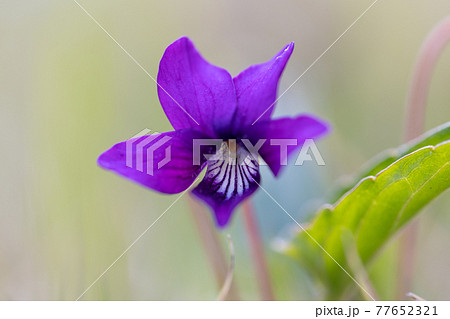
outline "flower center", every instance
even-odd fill
[[[220,149],[208,159],[207,163],[208,167],[205,177],[210,183],[212,190],[218,195],[224,199],[229,199],[234,196],[243,194],[248,190],[255,185],[255,181],[259,180],[259,167],[258,163],[245,147],[236,143],[236,140],[229,140],[222,143]]]

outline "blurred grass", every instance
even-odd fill
[[[177,198],[153,193],[98,168],[95,159],[104,150],[146,128],[160,132],[172,129],[158,102],[155,83],[141,70],[71,1],[20,2],[5,0],[0,11],[0,59],[2,63],[0,86],[1,179],[0,196],[0,299],[76,299],[124,249]],[[411,72],[420,44],[433,25],[450,13],[449,1],[402,0],[393,2],[379,1],[278,103],[277,115],[312,112],[327,119],[334,127],[333,134],[319,143],[327,167],[292,167],[277,181],[264,172],[264,186],[301,222],[322,200],[330,183],[340,176],[351,172],[381,150],[398,145],[402,139],[404,102]],[[369,5],[370,1],[287,1],[282,4],[269,1],[226,2],[196,1],[84,1],[79,2],[155,77],[159,60],[166,46],[182,35],[189,35],[207,60],[230,70],[233,75],[251,64],[265,61],[289,41],[296,41],[296,48],[281,83],[281,90],[287,88],[348,26]],[[212,274],[187,210],[187,204],[182,199],[85,295],[85,299],[215,299],[217,292]],[[449,250],[448,196],[443,195],[424,214],[414,291],[425,298],[446,299],[450,294],[450,283],[441,280],[450,265],[450,258],[441,253]],[[276,254],[271,252],[270,264],[276,276],[275,286],[280,298],[318,299],[320,295],[301,271],[292,267]],[[448,84],[450,80],[450,49],[441,58],[432,82],[426,128],[446,122],[450,117]],[[236,248],[236,277],[243,299],[256,299],[257,295],[246,239],[238,212],[230,229]],[[254,197],[267,242],[282,231],[291,222],[262,192]],[[394,276],[384,262],[392,263],[389,249],[376,277],[384,298],[392,298],[392,285],[381,279]]]

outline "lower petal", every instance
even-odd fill
[[[207,163],[208,167],[204,178],[198,186],[193,190],[193,194],[195,195],[211,207],[214,213],[216,222],[219,227],[227,226],[233,211],[239,203],[256,191],[260,182],[259,164],[247,150],[241,146],[237,146],[236,151],[229,156],[227,147],[223,148],[210,158]]]

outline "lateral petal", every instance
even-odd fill
[[[144,186],[163,193],[172,194],[181,192],[188,188],[195,180],[200,173],[205,164],[206,160],[202,155],[197,162],[194,161],[193,146],[193,139],[205,139],[205,135],[192,129],[185,129],[180,130],[135,138],[117,144],[102,154],[98,159],[98,163],[101,167],[114,172],[126,178]]]
[[[311,115],[301,115],[294,118],[281,118],[273,120],[259,121],[254,125],[249,125],[245,130],[245,136],[255,145],[260,140],[266,140],[259,150],[259,154],[268,165],[275,176],[277,176],[284,165],[282,162],[282,145],[284,141],[287,148],[286,156],[288,156],[297,150],[302,146],[306,139],[314,139],[322,136],[328,132],[330,128],[328,124],[322,120]]]

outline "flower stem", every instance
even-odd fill
[[[261,300],[274,300],[274,296],[272,290],[269,272],[264,254],[264,248],[259,230],[255,216],[255,213],[251,202],[248,200],[243,203],[244,218],[246,229],[249,237],[253,260],[261,296]]]
[[[418,136],[424,132],[426,107],[426,102],[431,82],[432,73],[440,55],[447,44],[450,40],[450,17],[447,17],[436,26],[430,33],[422,45],[415,67],[407,99],[406,109],[407,107],[405,134],[405,140],[408,141]]]
[[[409,90],[406,107],[407,108],[405,134],[405,141],[408,141],[418,136],[424,132],[427,100],[429,89],[431,82],[432,73],[440,55],[445,47],[450,42],[450,17],[447,17],[436,26],[430,33],[424,42],[422,46],[417,60]],[[416,221],[410,224],[400,238],[398,273],[399,282],[397,290],[398,298],[404,299],[405,295],[410,289],[411,285],[414,254],[417,239],[418,225]]]
[[[228,272],[228,267],[222,246],[217,235],[217,232],[212,223],[210,217],[204,207],[198,203],[192,198],[189,199],[192,215],[208,258],[212,269],[213,269],[217,284],[220,290],[226,280]],[[239,300],[237,289],[233,281],[232,281],[225,300]]]
[[[225,300],[230,290],[233,279],[233,275],[235,264],[235,259],[234,246],[230,235],[228,233],[227,238],[228,236],[228,241],[230,253],[230,264],[228,269],[227,276],[221,290],[220,291],[218,296],[217,299],[219,301]]]

